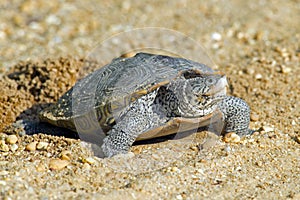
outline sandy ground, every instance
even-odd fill
[[[0,97],[0,199],[191,199],[300,199],[300,89],[300,25],[300,5],[299,1],[218,1],[201,2],[197,1],[100,1],[92,0],[87,3],[82,1],[10,1],[2,0],[0,4],[0,72],[0,85],[2,93]],[[93,156],[86,144],[75,139],[43,134],[31,136],[9,135],[3,133],[7,126],[18,119],[36,120],[38,111],[56,100],[84,74],[100,66],[92,62],[87,69],[83,68],[87,55],[102,41],[119,32],[150,26],[155,27],[164,27],[184,33],[202,45],[220,70],[226,73],[230,84],[230,94],[245,99],[252,109],[250,128],[258,130],[254,135],[228,143],[219,138],[217,144],[211,148],[199,148],[205,137],[215,137],[206,132],[196,133],[184,139],[165,141],[160,143],[137,145],[131,148],[132,156],[101,159]],[[184,46],[184,41],[180,42],[179,48]],[[66,131],[62,135],[71,135]]]

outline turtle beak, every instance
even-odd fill
[[[227,80],[225,75],[222,75],[222,76],[218,81],[205,95],[209,96],[212,95],[220,94],[221,95],[225,95],[226,93],[226,86],[228,86]]]

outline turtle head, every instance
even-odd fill
[[[219,73],[211,74],[196,73],[195,71],[185,71],[181,76],[177,83],[174,83],[178,85],[176,92],[175,92],[179,103],[178,108],[178,112],[177,114],[183,117],[199,117],[204,116],[211,113],[216,109],[217,105],[226,95],[226,89],[227,83],[226,76]]]

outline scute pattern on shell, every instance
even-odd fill
[[[64,123],[68,124],[68,127],[72,126],[72,122],[70,123],[74,117],[87,114],[91,110],[96,110],[100,123],[104,124],[111,113],[113,108],[114,115],[118,115],[132,100],[131,96],[136,92],[149,89],[153,86],[165,81],[174,79],[180,71],[193,68],[205,73],[212,73],[215,71],[205,65],[182,58],[175,58],[167,56],[157,55],[145,53],[137,53],[134,57],[128,58],[116,58],[109,64],[95,71],[77,82],[74,87],[67,92],[60,98],[56,104],[45,110],[40,115],[43,120],[59,126],[64,126]],[[60,120],[60,125],[55,121]]]

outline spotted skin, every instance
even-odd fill
[[[241,136],[246,135],[251,133],[251,130],[249,130],[250,116],[250,109],[246,102],[243,100],[239,98],[231,96],[228,96],[222,100],[218,105],[218,107],[221,111],[223,115],[223,120],[225,123],[224,128],[224,132],[235,132],[239,135]]]
[[[106,157],[110,157],[117,154],[123,153],[127,153],[129,149],[135,140],[138,136],[140,134],[148,130],[162,125],[166,123],[170,119],[163,113],[160,105],[155,103],[156,96],[158,91],[157,90],[140,98],[130,105],[128,109],[122,114],[119,120],[116,124],[108,133],[108,135],[103,141],[102,149]]]

